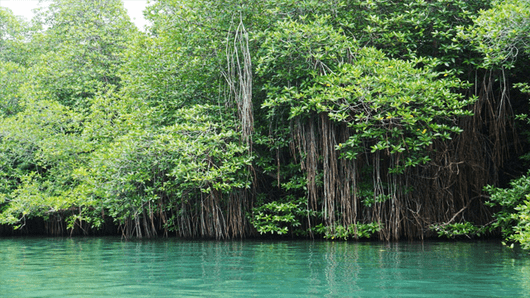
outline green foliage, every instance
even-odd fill
[[[454,238],[460,237],[464,236],[468,238],[476,237],[480,237],[486,233],[490,232],[495,228],[491,226],[477,226],[470,222],[464,221],[466,222],[449,224],[435,225],[430,226],[430,229],[436,231],[439,237]]]
[[[26,73],[26,69],[18,64],[11,62],[6,62],[0,61],[0,115],[5,116],[9,116],[17,113],[20,109],[20,103],[21,95],[19,92],[20,87],[25,83]]]
[[[28,45],[27,40],[30,30],[28,23],[20,17],[13,15],[12,11],[4,7],[0,7],[0,61],[8,61],[24,65],[30,54],[27,48]]]
[[[3,155],[0,176],[3,181],[1,191],[9,205],[0,216],[0,222],[13,224],[18,223],[21,218],[46,215],[69,207],[78,204],[78,198],[71,190],[77,184],[71,175],[73,169],[84,162],[85,154],[91,147],[80,138],[82,116],[71,110],[55,102],[47,101],[26,102],[23,111],[15,115],[0,120],[0,151]]]
[[[521,244],[523,249],[530,250],[530,195],[527,195],[523,203],[515,207],[516,212],[516,218],[517,224],[513,227],[514,234],[509,237],[508,239]]]
[[[503,68],[526,71],[528,67],[516,63],[519,57],[528,54],[529,47],[530,17],[530,5],[527,1],[508,0],[504,1],[495,1],[491,9],[483,11],[474,19],[475,25],[469,30],[469,34],[478,50],[485,56],[483,67],[492,68]],[[530,249],[530,227],[528,200],[530,193],[530,179],[527,174],[512,180],[509,187],[504,189],[488,185],[485,189],[490,195],[487,205],[495,208],[496,212],[494,216],[496,220],[493,226],[500,229],[507,244],[519,243],[526,249]],[[513,87],[528,95],[528,77],[516,78],[520,83],[513,84]],[[516,118],[528,122],[528,114],[520,114]],[[528,159],[529,154],[526,152],[521,155],[521,159]]]
[[[136,29],[129,19],[121,1],[117,0],[80,1],[68,0],[57,0],[49,5],[48,9],[40,12],[36,19],[37,23],[46,29],[39,32],[35,32],[32,41],[32,50],[35,54],[31,60],[33,66],[31,71],[36,82],[54,99],[67,106],[84,109],[88,107],[87,100],[92,97],[100,90],[104,90],[113,86],[120,86],[120,80],[117,74],[118,70],[124,62],[123,54],[131,39],[136,33]]]
[[[382,52],[371,48],[360,48],[357,43],[329,25],[325,16],[307,24],[294,21],[278,22],[276,30],[268,33],[262,45],[262,52],[257,69],[258,75],[268,78],[264,88],[267,92],[267,98],[261,107],[269,110],[269,118],[288,110],[288,119],[299,117],[306,119],[311,115],[323,113],[336,122],[347,124],[355,134],[337,147],[346,159],[355,159],[358,153],[368,150],[373,153],[377,151],[407,155],[393,170],[400,173],[407,167],[415,166],[428,160],[424,150],[436,139],[449,140],[452,134],[462,131],[453,123],[456,117],[471,114],[464,108],[474,100],[464,100],[462,95],[451,92],[466,85],[448,73],[437,73],[426,59],[410,62],[387,58]]]
[[[391,57],[412,60],[422,57],[429,58],[436,58],[441,68],[458,73],[479,62],[480,58],[473,54],[471,46],[460,38],[460,27],[473,24],[473,17],[481,10],[489,7],[490,0],[469,1],[459,0],[448,0],[432,1],[416,0],[396,1],[374,0],[368,1],[357,0],[348,2],[345,7],[341,9],[336,22],[349,34],[357,39],[362,44],[376,47]]]
[[[346,240],[351,239],[370,238],[381,231],[383,227],[382,224],[376,222],[366,223],[361,223],[357,222],[356,224],[352,224],[346,227],[341,225],[338,225],[333,228],[320,224],[316,226],[312,229],[316,235],[323,235],[324,238],[333,240],[335,239],[340,240],[338,239]]]
[[[273,201],[262,205],[253,209],[250,218],[250,222],[260,234],[268,234],[266,233],[282,235],[295,232],[300,229],[302,218],[307,215],[307,201],[304,197],[297,199],[289,199],[284,202]]]
[[[496,221],[492,226],[496,228],[500,228],[504,238],[508,242],[520,242],[525,249],[530,249],[530,244],[529,240],[530,236],[530,216],[529,218],[530,211],[528,202],[530,195],[530,178],[527,174],[510,182],[510,188],[500,188],[488,186],[484,189],[491,195],[487,205],[501,209],[494,214]]]
[[[239,136],[233,129],[229,119],[223,120],[219,115],[220,110],[216,107],[204,105],[186,107],[176,111],[178,123],[158,129],[152,127],[131,129],[128,133],[116,138],[109,144],[96,151],[90,165],[81,173],[91,186],[93,196],[99,198],[99,208],[108,210],[111,216],[122,223],[127,219],[132,219],[141,214],[148,208],[169,208],[173,204],[183,203],[193,205],[200,204],[202,194],[210,194],[216,192],[224,194],[249,187],[247,168],[252,159],[247,153],[248,147],[238,144]],[[163,206],[159,206],[161,198],[167,201]],[[148,113],[145,118],[150,119]],[[135,117],[131,115],[125,118]]]
[[[410,186],[418,186],[412,167],[419,175],[438,147],[461,132],[457,124],[459,117],[472,115],[466,108],[476,100],[458,93],[471,87],[460,79],[464,70],[473,74],[482,58],[474,50],[484,53],[486,65],[508,65],[528,46],[527,2],[514,0],[495,2],[491,10],[487,0],[327,1],[302,0],[232,1],[157,0],[150,3],[145,15],[152,23],[147,34],[138,33],[128,18],[120,0],[56,0],[38,14],[32,26],[0,7],[0,223],[21,224],[26,218],[68,214],[70,229],[84,221],[99,228],[109,215],[122,227],[125,234],[168,229],[186,236],[207,236],[248,235],[251,225],[261,234],[321,235],[327,239],[370,238],[388,228],[385,212],[396,212],[397,234],[402,211],[389,210],[402,204]],[[528,221],[527,180],[514,182],[512,194],[491,187],[491,204],[501,208],[496,223],[510,240],[528,244]],[[246,74],[252,73],[247,96],[253,103],[245,109],[255,122],[250,139],[243,135],[242,109],[235,97],[243,77],[234,66],[241,62],[240,36],[245,36]],[[432,227],[442,236],[481,234],[485,231],[467,222]]]
[[[161,0],[152,3],[146,10],[146,18],[152,22],[149,35],[137,39],[135,47],[126,53],[129,63],[124,69],[123,79],[132,83],[129,87],[132,94],[141,94],[148,103],[162,108],[160,117],[163,125],[172,120],[172,112],[187,105],[200,104],[229,104],[229,92],[226,85],[228,47],[233,47],[235,32],[239,18],[250,21],[254,11],[259,11],[261,6],[260,1],[216,1]]]
[[[485,56],[484,67],[497,67],[501,66],[509,68],[513,67],[516,58],[529,49],[530,15],[530,2],[523,0],[506,0],[504,1],[495,1],[491,9],[487,10],[481,11],[480,15],[474,18],[474,25],[468,32],[468,36],[473,40],[477,49]]]
[[[127,45],[127,41],[134,32],[132,26],[120,1],[99,1],[97,6],[91,1],[64,1],[52,2],[48,9],[40,13],[39,20],[33,20],[44,27],[31,27],[8,31],[6,40],[16,41],[23,45],[17,48],[15,43],[8,44],[16,56],[11,55],[9,59],[16,61],[16,57],[24,57],[24,67],[13,62],[0,61],[1,80],[0,103],[2,114],[0,121],[0,151],[3,158],[0,167],[2,186],[0,190],[3,204],[0,216],[1,223],[18,224],[31,217],[46,217],[69,210],[74,207],[93,207],[94,199],[89,197],[88,185],[84,184],[78,173],[87,166],[95,149],[104,145],[107,140],[93,133],[97,123],[101,124],[102,117],[98,117],[99,105],[89,106],[99,101],[92,99],[102,89],[110,89],[117,84],[117,69],[121,66],[120,55]],[[96,129],[100,135],[117,127],[109,127],[109,121],[104,129]],[[15,36],[13,32],[20,32],[21,37]],[[115,130],[113,137],[121,131]]]

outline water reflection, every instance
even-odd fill
[[[530,291],[530,256],[503,247],[497,242],[475,242],[375,243],[288,241],[181,241],[173,239],[166,240],[125,242],[115,238],[13,238],[0,240],[0,297],[142,297],[227,296],[254,297],[258,296],[343,297],[450,296],[525,296]]]

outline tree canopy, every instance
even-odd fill
[[[504,233],[507,239],[529,246],[527,180],[523,178],[508,182],[527,171],[527,165],[518,161],[528,144],[523,129],[528,112],[528,4],[524,1],[422,1],[301,1],[281,0],[253,1],[154,0],[144,13],[150,24],[146,33],[138,31],[130,21],[121,1],[55,0],[29,23],[16,17],[8,10],[0,7],[0,223],[29,231],[31,221],[43,220],[48,234],[88,234],[116,230],[126,237],[152,237],[173,233],[182,237],[232,238],[271,234],[345,239],[374,238],[389,240],[438,236],[467,237]],[[501,199],[506,191],[510,200]]]

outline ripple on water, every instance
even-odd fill
[[[454,242],[396,243],[389,244],[371,243],[293,241],[181,241],[173,239],[150,241],[122,241],[118,238],[9,238],[0,240],[0,297],[235,297],[281,296],[302,297],[394,297],[523,296],[530,292],[530,257],[510,250],[495,242]]]

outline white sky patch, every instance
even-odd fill
[[[24,17],[27,21],[31,20],[34,15],[33,10],[40,7],[47,7],[51,1],[25,0],[0,0],[0,6],[10,8],[16,16],[17,15]],[[143,15],[143,11],[147,5],[148,0],[123,0],[124,6],[127,11],[129,16],[138,28],[145,31],[145,26],[147,23]]]

